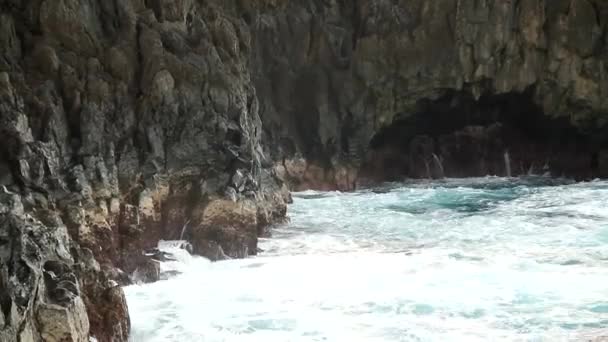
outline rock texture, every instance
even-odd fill
[[[49,211],[41,211],[34,214],[26,213],[20,196],[8,191],[3,187],[0,193],[0,310],[0,341],[89,341],[89,322],[87,318],[85,305],[82,298],[82,285],[77,277],[75,261],[70,252],[71,243],[66,226],[62,224],[56,213]]]
[[[445,159],[446,175],[482,175],[509,149],[514,164],[529,170],[533,159],[538,170],[546,163],[553,173],[584,177],[607,174],[606,155],[606,120],[608,112],[607,56],[608,3],[600,0],[528,0],[422,1],[362,0],[358,1],[281,1],[266,7],[258,17],[252,14],[257,63],[256,81],[268,140],[274,142],[278,155],[286,156],[288,163],[298,155],[295,165],[285,165],[287,173],[307,187],[316,182],[321,187],[350,188],[371,178],[382,179],[392,176],[374,168],[385,162],[398,176],[427,177],[426,164],[432,163],[432,152]],[[580,131],[590,140],[564,146],[536,135],[557,125],[554,121],[566,123],[569,141]],[[528,112],[523,115],[498,117],[488,103],[499,103],[509,97]],[[496,122],[515,132],[501,134],[504,142],[489,146],[483,139],[495,142],[494,136],[470,132],[489,129]],[[421,159],[415,152],[417,142],[427,137],[432,143]],[[474,140],[485,151],[453,150],[461,143]],[[403,127],[404,120],[414,127],[401,133],[397,128],[391,140],[384,138],[385,129]],[[572,171],[560,166],[571,162],[572,155],[583,158]],[[531,134],[520,124],[536,120],[543,117]],[[429,111],[441,111],[446,115],[429,120]],[[474,170],[461,167],[475,163]],[[450,127],[440,128],[454,119]],[[493,153],[491,159],[480,155]],[[505,174],[503,166],[497,174]],[[370,148],[373,139],[379,142]],[[590,165],[598,166],[592,173]]]
[[[289,194],[287,188],[352,189],[365,183],[406,177],[430,177],[505,174],[504,154],[508,151],[514,173],[539,173],[583,177],[608,175],[608,33],[608,3],[601,0],[348,0],[124,0],[0,0],[0,184],[4,186],[0,201],[0,336],[2,341],[80,341],[94,335],[99,341],[126,341],[130,322],[120,284],[130,283],[132,277],[157,280],[156,263],[144,254],[161,239],[188,238],[196,252],[214,259],[245,256],[257,253],[257,237],[285,217]]]
[[[125,299],[119,284],[130,283],[130,276],[157,279],[153,261],[144,255],[145,250],[156,246],[158,239],[193,238],[201,255],[243,257],[257,252],[257,237],[270,224],[284,218],[289,195],[285,184],[276,177],[272,161],[264,150],[258,97],[250,74],[251,29],[237,14],[236,5],[195,1],[148,1],[4,0],[0,4],[0,183],[17,196],[14,202],[23,208],[17,215],[7,210],[0,226],[3,272],[0,276],[3,314],[0,329],[4,341],[80,341],[88,339],[89,333],[100,341],[127,341],[129,322]],[[229,215],[232,209],[247,207],[246,224],[215,217],[212,212]],[[45,283],[45,265],[51,261],[60,285],[67,278],[72,286],[65,288]],[[62,300],[55,304],[55,291]]]

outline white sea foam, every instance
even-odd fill
[[[162,264],[183,272],[170,280],[125,288],[131,314],[133,341],[500,341],[571,341],[603,335],[608,327],[608,183],[598,182],[537,187],[538,180],[484,178],[471,180],[446,180],[435,183],[414,182],[410,184],[354,193],[308,192],[294,194],[294,203],[290,208],[291,224],[275,229],[273,238],[260,240],[260,246],[265,252],[254,258],[211,263],[203,258],[191,256],[177,246],[160,246],[177,256],[176,261]]]

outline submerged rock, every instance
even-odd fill
[[[158,281],[160,278],[160,261],[155,259],[145,257],[143,262],[140,263],[138,267],[133,273],[132,278],[134,283],[148,283]]]

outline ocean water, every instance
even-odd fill
[[[291,223],[275,228],[272,238],[261,239],[260,246],[264,251],[257,257],[213,263],[177,249],[177,261],[162,265],[165,270],[179,270],[182,274],[151,284],[125,287],[132,320],[132,341],[499,341],[580,341],[608,335],[608,182],[574,183],[535,177],[513,179],[483,178],[389,184],[381,188],[348,193],[308,191],[294,194],[294,202],[289,209]]]

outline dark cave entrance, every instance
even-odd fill
[[[420,101],[412,114],[399,115],[392,124],[379,131],[370,142],[370,150],[362,169],[362,176],[378,180],[396,181],[405,178],[423,178],[466,177],[492,175],[504,176],[533,175],[547,174],[585,179],[600,176],[601,161],[600,151],[607,141],[599,141],[571,124],[568,118],[553,118],[544,114],[542,109],[533,100],[533,88],[524,92],[482,96],[476,100],[467,92],[448,91],[437,99]]]

